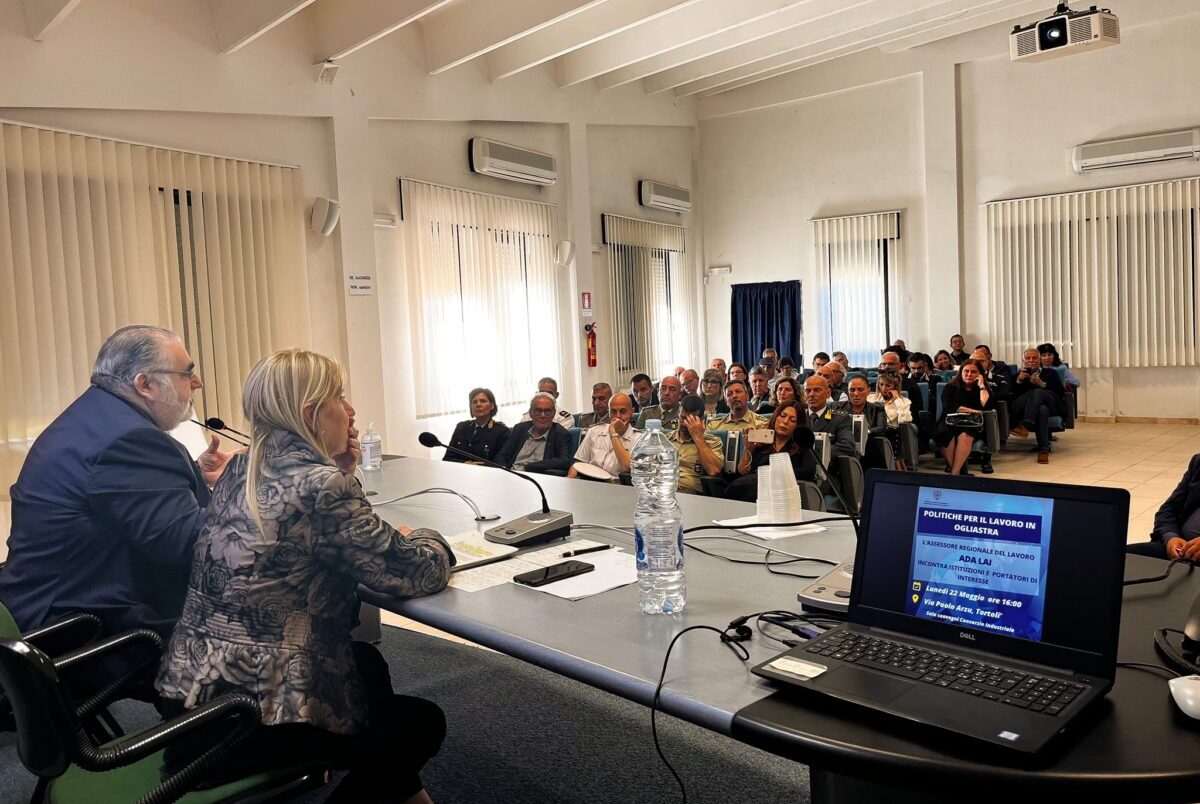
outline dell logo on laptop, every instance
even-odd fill
[[[966,640],[975,641],[975,635],[969,632],[963,631],[959,631],[959,637]]]

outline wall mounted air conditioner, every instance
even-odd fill
[[[497,141],[478,137],[469,139],[468,155],[471,172],[517,182],[542,186],[552,185],[557,181],[556,161],[553,156]]]
[[[692,208],[689,189],[677,187],[651,180],[640,180],[638,184],[639,202],[643,206],[680,213],[689,213]]]
[[[1180,131],[1110,140],[1079,145],[1069,151],[1073,170],[1080,174],[1097,170],[1186,159],[1200,159],[1200,127]]]

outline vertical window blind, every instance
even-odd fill
[[[1014,354],[1045,341],[1057,344],[1064,360],[1084,368],[1186,366],[1197,365],[1197,216],[1200,209],[1200,177],[1147,184],[995,202],[986,205],[988,265],[991,299],[990,309],[998,354]]]
[[[556,206],[456,189],[408,179],[400,179],[411,318],[414,365],[440,366],[451,356],[455,370],[415,378],[416,417],[427,418],[463,413],[468,409],[467,393],[476,385],[491,388],[500,407],[529,401],[541,376],[563,377],[563,301],[555,255],[559,215]],[[458,370],[464,357],[470,368]]]
[[[880,349],[891,342],[892,332],[898,329],[894,295],[891,290],[903,276],[903,251],[900,245],[900,211],[886,212],[812,220],[817,272],[819,316],[822,348],[827,351],[840,350],[845,352],[852,365],[872,366],[878,363]]]
[[[627,387],[633,375],[644,372],[656,380],[673,371],[674,365],[697,366],[696,276],[686,260],[686,228],[606,214],[602,217],[604,242],[608,247],[611,325],[616,366],[615,387]]]
[[[207,387],[195,398],[200,416],[219,416],[239,426],[241,385],[252,364],[273,349],[308,345],[310,338],[301,182],[299,169],[183,152],[0,121],[0,377],[0,489],[7,491],[33,438],[88,386],[91,366],[101,342],[117,328],[132,323],[161,324],[181,333]]]

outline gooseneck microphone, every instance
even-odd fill
[[[821,454],[816,450],[816,436],[810,428],[801,428],[797,433],[807,433],[807,437],[797,435],[797,441],[805,449],[805,442],[815,458],[817,470],[832,491],[850,520],[857,538],[859,534],[859,522],[857,516],[851,512],[852,508],[848,505],[839,488],[830,475],[823,463]]]
[[[442,443],[435,434],[426,431],[421,433],[418,438],[420,445],[429,448],[441,447],[474,461],[478,461],[522,478],[534,484],[540,494],[542,505],[541,510],[521,518],[499,525],[484,532],[485,539],[492,542],[517,546],[524,546],[538,544],[569,536],[573,517],[571,513],[552,510],[541,486],[533,477],[451,446]]]
[[[220,419],[210,418],[204,422],[194,419],[190,419],[190,421],[205,429],[216,433],[234,442],[243,446],[249,446],[248,442],[242,440],[234,437],[225,432],[226,428],[215,426],[212,422],[222,423]],[[235,433],[238,431],[230,431]]]
[[[247,439],[252,437],[246,434],[227,426],[221,418],[217,417],[210,417],[205,420],[204,426],[218,430],[229,432]]]

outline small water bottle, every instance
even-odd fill
[[[684,609],[686,592],[683,545],[683,519],[676,497],[679,474],[679,452],[670,442],[662,429],[661,420],[647,420],[645,434],[633,451],[631,457],[631,477],[638,494],[634,517],[636,558],[641,611],[645,614],[673,614]]]
[[[380,434],[374,427],[373,423],[369,423],[365,431],[360,439],[361,465],[364,470],[380,470],[382,463],[382,442]]]

